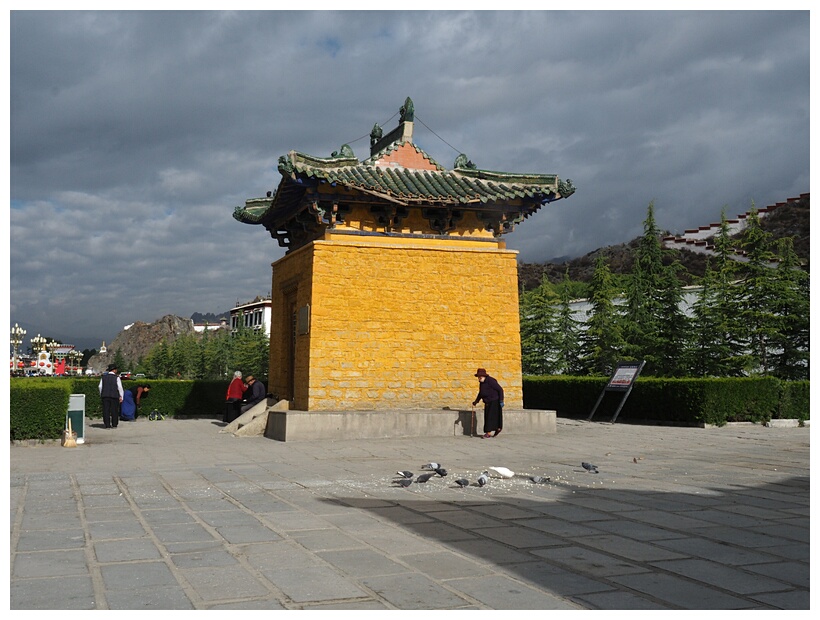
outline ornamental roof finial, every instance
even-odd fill
[[[400,122],[414,122],[414,106],[413,102],[409,96],[408,96],[405,101],[403,106],[400,109]]]

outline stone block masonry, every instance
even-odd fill
[[[352,237],[316,242],[281,259],[274,267],[274,291],[298,277],[284,262],[293,261],[299,265],[298,299],[310,298],[310,331],[296,339],[294,399],[291,408],[314,411],[465,408],[477,394],[476,367],[484,367],[505,387],[507,407],[522,408],[516,252],[498,248],[496,243],[459,243],[452,240],[416,239],[394,243],[378,236]],[[278,374],[273,362],[276,355],[272,350],[271,378]]]

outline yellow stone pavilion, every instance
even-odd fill
[[[269,392],[288,401],[290,409],[305,411],[362,411],[467,408],[477,393],[476,368],[483,367],[505,387],[506,408],[523,408],[516,251],[508,250],[501,236],[546,204],[570,196],[575,190],[570,180],[562,181],[555,175],[507,173],[479,169],[464,155],[457,156],[453,169],[445,169],[413,142],[414,104],[408,97],[401,109],[398,126],[385,135],[378,125],[373,126],[369,158],[360,162],[347,144],[327,158],[292,151],[279,158],[280,183],[267,197],[250,199],[233,213],[235,220],[264,227],[288,251],[272,265],[272,302]]]

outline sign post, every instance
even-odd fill
[[[623,392],[623,397],[610,422],[615,422],[633,387],[634,383],[644,366],[645,360],[632,362],[620,362],[609,381],[602,391],[592,411],[588,416],[587,421],[591,421],[606,392],[609,391],[616,391]]]

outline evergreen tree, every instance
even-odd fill
[[[595,267],[590,285],[591,294],[590,299],[591,307],[588,313],[583,341],[583,365],[589,373],[608,375],[612,373],[622,355],[624,345],[618,309],[614,302],[616,291],[607,259],[601,254],[596,258]]]
[[[744,369],[747,360],[746,355],[747,346],[738,317],[737,294],[736,280],[739,276],[739,264],[735,257],[736,252],[735,244],[730,235],[724,208],[721,214],[721,223],[714,241],[714,278],[708,310],[712,315],[710,321],[714,328],[715,341],[713,350],[718,357],[714,361],[715,376],[741,376],[745,374]]]
[[[169,354],[169,348],[166,339],[163,338],[161,342],[154,346],[146,357],[145,364],[151,376],[158,378],[168,378],[171,374],[171,364]]]
[[[771,356],[775,347],[775,341],[780,330],[780,318],[777,313],[780,299],[786,292],[779,285],[776,272],[770,265],[775,258],[772,248],[771,234],[762,229],[754,204],[747,217],[747,223],[742,240],[742,248],[748,260],[742,265],[743,275],[740,285],[735,287],[738,322],[735,326],[747,348],[746,353],[743,357],[745,369],[747,373],[768,375],[771,368]]]
[[[524,374],[535,375],[555,374],[557,365],[556,363],[557,335],[556,327],[557,303],[558,298],[545,274],[541,284],[536,288],[521,294],[519,307],[522,357],[522,370]]]
[[[169,376],[175,378],[183,378],[183,373],[185,370],[185,359],[186,357],[184,352],[185,340],[185,336],[178,338],[168,347],[169,371]]]
[[[189,379],[203,378],[202,366],[202,353],[199,336],[191,334],[185,334],[176,339],[171,347],[170,356],[174,374],[182,378]]]
[[[659,314],[657,318],[657,348],[654,354],[655,372],[658,376],[675,377],[686,375],[686,353],[690,322],[682,307],[683,292],[678,272],[682,267],[679,262],[675,262],[663,268],[659,285]]]
[[[663,279],[663,252],[660,241],[660,232],[656,225],[654,215],[654,203],[650,202],[647,211],[647,216],[644,222],[644,232],[635,251],[632,272],[626,288],[625,303],[622,308],[622,326],[625,345],[623,353],[628,358],[646,360],[644,374],[655,374],[658,366],[659,334],[659,324],[663,310],[660,297]]]
[[[251,374],[263,382],[267,381],[268,371],[270,338],[261,330],[255,330],[241,324],[230,340],[230,346],[228,358],[228,367],[240,370],[246,375]]]
[[[581,323],[575,319],[573,310],[570,305],[572,298],[572,284],[569,278],[569,268],[566,269],[560,292],[560,299],[558,313],[556,320],[555,327],[557,333],[556,352],[557,372],[565,374],[575,375],[583,373],[583,367],[581,361],[581,340],[582,336]]]
[[[809,275],[800,266],[791,238],[783,238],[778,243],[778,256],[780,260],[775,276],[779,293],[776,312],[780,320],[779,330],[772,342],[773,350],[771,357],[771,367],[773,375],[785,380],[807,380],[809,376],[809,330],[810,316]]]
[[[227,379],[229,374],[227,367],[227,354],[230,336],[229,331],[220,329],[215,332],[206,331],[203,335],[202,342],[202,359],[203,377],[210,379]]]
[[[121,371],[126,371],[126,363],[123,355],[121,349],[117,348],[115,352],[115,355],[113,360],[113,364]]]
[[[722,376],[724,369],[724,365],[721,361],[730,355],[723,344],[724,338],[720,317],[715,311],[717,304],[716,282],[719,276],[707,261],[705,274],[702,280],[699,294],[692,307],[691,331],[686,346],[686,354],[685,367],[688,374],[699,377]]]

